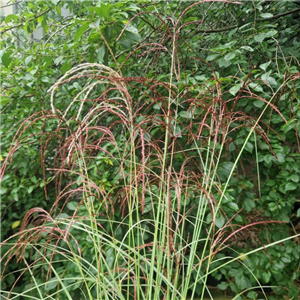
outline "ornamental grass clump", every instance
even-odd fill
[[[240,211],[233,199],[234,214],[229,218],[222,208],[222,201],[232,201],[226,197],[227,187],[249,138],[254,134],[268,138],[258,120],[229,109],[228,104],[237,102],[242,95],[226,101],[222,100],[223,93],[216,77],[215,85],[192,97],[187,91],[178,93],[170,78],[170,83],[138,78],[125,78],[110,68],[100,64],[83,64],[70,69],[50,90],[52,112],[37,114],[24,122],[14,140],[14,146],[6,163],[31,135],[26,135],[26,128],[40,122],[55,124],[55,131],[41,133],[42,156],[47,157],[47,146],[55,142],[58,147],[53,155],[54,168],[43,171],[56,180],[57,197],[50,212],[37,207],[27,212],[20,231],[5,242],[10,248],[2,258],[4,264],[2,276],[6,276],[5,267],[11,260],[17,259],[24,267],[9,291],[3,292],[9,300],[21,297],[39,299],[75,299],[78,293],[89,299],[183,299],[197,295],[203,297],[206,290],[208,276],[224,266],[237,260],[244,264],[243,259],[258,251],[265,251],[274,244],[284,242],[279,241],[258,247],[246,253],[235,253],[216,259],[216,254],[228,247],[231,238],[252,226],[274,222],[264,221],[246,225],[235,224],[235,220]],[[217,170],[231,130],[231,123],[238,123],[249,128],[249,134],[229,172],[227,181],[221,186]],[[56,103],[55,96],[64,85],[80,85],[80,90],[72,100],[66,99],[64,103]],[[14,289],[25,273],[29,273],[32,280],[24,291],[15,293]],[[187,108],[182,118],[178,116],[179,104]],[[267,102],[261,99],[273,108],[271,99]],[[263,288],[257,279],[257,287]],[[245,82],[244,98],[247,91]],[[251,93],[248,97],[256,97]]]

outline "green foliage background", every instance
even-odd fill
[[[66,178],[61,178],[61,187],[55,184],[53,171],[58,145],[52,140],[47,145],[46,155],[41,157],[41,150],[47,143],[40,140],[41,132],[50,133],[56,128],[57,122],[38,120],[23,134],[28,137],[23,145],[14,144],[13,139],[21,123],[37,112],[45,114],[51,109],[48,90],[59,78],[74,66],[83,63],[101,63],[121,72],[124,77],[145,77],[151,80],[168,81],[171,62],[170,50],[172,42],[170,34],[176,21],[191,2],[178,1],[24,1],[19,4],[18,13],[2,17],[1,59],[2,63],[1,78],[2,82],[1,101],[1,161],[6,163],[5,159],[13,146],[18,149],[8,164],[1,183],[1,211],[2,241],[15,233],[26,211],[37,206],[49,210],[63,186],[67,184]],[[195,5],[183,16],[175,55],[176,61],[174,84],[180,94],[188,90],[191,97],[214,85],[216,77],[220,84],[223,100],[241,96],[235,108],[254,118],[258,116],[268,101],[286,78],[300,73],[300,42],[299,29],[300,7],[296,1],[246,1],[238,4],[221,2],[208,2]],[[274,98],[274,107],[268,107],[261,123],[261,131],[251,136],[242,155],[242,160],[230,182],[222,208],[228,218],[234,218],[234,223],[241,226],[257,221],[275,220],[284,222],[255,227],[241,234],[230,244],[230,248],[218,253],[217,257],[238,253],[299,233],[300,157],[300,81],[299,76]],[[283,296],[295,297],[299,296],[299,238],[269,248],[267,252],[259,252],[247,259],[248,267],[263,284],[275,286],[272,290],[274,299],[279,299]],[[233,121],[226,143],[226,150],[217,173],[220,188],[224,187],[239,150],[251,129]],[[236,294],[257,284],[251,275],[238,261],[212,274],[221,290],[229,290]],[[108,157],[99,159],[99,165],[90,165],[90,174],[103,188],[108,190],[117,184],[116,167]],[[56,94],[56,108],[63,110],[68,104],[68,100],[83,87],[83,83],[79,81],[63,87]],[[173,134],[179,136],[192,117],[189,104],[180,103],[177,119],[179,125]],[[18,274],[12,273],[2,281],[2,288],[10,288]],[[144,113],[149,116],[158,115],[163,101]],[[71,215],[76,208],[76,198],[68,203],[65,213]],[[120,125],[118,145],[120,150],[125,147]],[[179,155],[175,159],[175,167],[180,168],[185,158]],[[258,100],[242,94],[244,88],[262,99]],[[220,215],[216,222],[217,228],[223,228],[225,220]],[[116,206],[114,218],[122,219],[122,209]],[[164,133],[158,125],[151,133],[158,137]],[[182,136],[177,140],[183,149],[188,141]],[[83,237],[78,237],[84,247],[89,248],[89,242]],[[247,298],[257,299],[258,293],[250,291]],[[10,262],[9,270],[17,270],[17,262]],[[108,118],[103,126],[109,126],[114,120]],[[39,29],[43,36],[36,38],[34,32]],[[251,124],[251,119],[243,119],[243,125]],[[193,207],[195,203],[190,199],[187,207]],[[109,255],[113,258],[112,249],[105,249]],[[61,272],[76,272],[68,267]],[[206,220],[209,224],[212,220],[208,212]],[[186,235],[193,229],[187,225]],[[191,170],[197,172],[197,167],[190,165]],[[140,93],[135,86],[137,99]],[[25,277],[21,284],[28,284]],[[6,245],[1,251],[8,251]],[[158,187],[154,183],[153,192]],[[121,228],[117,234],[122,236]]]

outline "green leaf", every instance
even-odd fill
[[[292,261],[290,256],[286,255],[282,257],[281,260],[283,263],[288,264],[292,262],[290,261]]]
[[[292,181],[297,183],[297,181],[298,183],[300,178],[299,175],[295,174],[293,174],[292,176],[291,174],[290,180],[292,180]]]
[[[270,154],[268,154],[264,156],[264,161],[268,164],[269,164],[274,160],[274,156]]]
[[[119,43],[124,49],[129,50],[132,48],[132,40],[125,38],[121,38],[119,41]]]
[[[34,187],[35,186],[30,186],[27,191],[29,195],[32,191],[33,191]]]
[[[227,61],[229,61],[233,59],[233,57],[234,59],[236,55],[234,54],[236,53],[228,53],[230,54],[225,55],[224,59]]]
[[[55,219],[59,220],[64,221],[64,219],[66,219],[70,216],[66,213],[62,213]]]
[[[243,201],[242,205],[245,210],[245,211],[249,212],[253,209],[251,208],[255,208],[256,204],[255,203],[252,199],[248,198],[247,198]]]
[[[14,14],[11,14],[7,15],[5,19],[5,23],[10,23],[12,21],[16,21],[20,18],[16,15]]]
[[[281,270],[284,269],[285,265],[282,261],[277,261],[274,266],[274,268],[279,269],[277,270]]]
[[[269,62],[264,63],[259,66],[262,70],[266,71],[267,67],[271,64],[271,61],[267,61]]]
[[[278,153],[277,155],[277,159],[279,163],[281,163],[285,162],[285,154],[283,153]]]
[[[290,220],[289,217],[289,213],[286,208],[282,208],[284,209],[281,209],[278,215],[277,220],[280,221],[287,222],[287,224]]]
[[[276,182],[273,180],[267,180],[265,183],[266,186],[275,186]]]
[[[2,195],[6,193],[7,192],[7,188],[6,188],[1,185],[0,190],[0,195]]]
[[[250,84],[249,82],[249,87],[253,89],[254,91],[259,92],[263,92],[263,89],[259,84],[252,82]]]
[[[269,18],[273,17],[273,14],[269,13],[262,13],[260,16],[263,18]]]
[[[106,260],[109,267],[112,268],[115,260],[115,250],[113,248],[109,248],[106,252]]]
[[[12,50],[8,50],[4,51],[1,58],[3,64],[7,69],[10,64],[12,60],[12,58],[10,57],[12,53]]]
[[[71,66],[71,61],[66,61],[62,66],[62,73],[64,74],[71,69],[72,65]]]
[[[272,86],[277,86],[277,84],[276,80],[272,77],[270,76],[271,72],[270,70],[268,73],[263,74],[261,78],[263,78],[261,79],[267,82]]]
[[[45,83],[49,83],[50,81],[48,77],[44,76],[42,78],[41,76],[41,81]]]
[[[272,212],[278,209],[277,204],[274,202],[272,202],[268,204],[268,207],[271,212]]]
[[[262,108],[265,104],[266,103],[260,100],[255,100],[253,103],[254,106],[258,108]]]
[[[145,204],[144,213],[144,214],[147,213],[152,210],[152,204],[150,203],[146,205]]]
[[[283,122],[283,120],[281,116],[279,115],[273,115],[271,119],[272,123],[277,124]]]
[[[101,6],[99,7],[91,7],[91,9],[93,9],[96,13],[99,16],[103,18],[109,18],[110,16],[111,5],[108,3],[101,3]]]
[[[275,30],[271,30],[267,32],[258,33],[260,34],[254,36],[254,40],[257,42],[261,42],[266,38],[272,37],[276,35],[277,33],[277,31]]]
[[[58,5],[57,4],[55,8],[58,15],[61,15],[61,7]]]
[[[247,298],[249,299],[253,299],[253,300],[257,299],[258,293],[254,292],[255,291],[251,291],[247,294]]]
[[[231,153],[232,152],[236,150],[235,144],[232,142],[231,142],[228,147],[228,149]]]
[[[247,287],[247,282],[245,277],[243,276],[236,276],[235,279],[236,284],[239,289],[242,290],[246,289]]]
[[[260,33],[260,34],[254,36],[254,40],[257,42],[262,42],[265,38],[266,37],[264,33]]]
[[[218,59],[219,68],[220,67],[225,67],[225,68],[231,65],[232,63],[229,61],[225,60],[225,58],[221,57],[223,58]]]
[[[253,52],[254,50],[252,47],[248,46],[242,46],[241,49],[248,51]]]
[[[232,94],[234,96],[237,94],[243,85],[243,83],[238,83],[240,84],[235,85],[232,87],[231,87],[229,91],[231,95]]]
[[[133,42],[140,42],[141,38],[141,37],[138,33],[134,33],[133,31],[126,30],[125,33],[126,38],[131,40],[133,44]],[[134,28],[133,26],[132,28]]]
[[[268,31],[266,34],[265,32],[266,37],[272,37],[276,35],[277,35],[278,31],[276,30],[272,30]]]
[[[78,207],[78,203],[73,201],[72,202],[68,202],[67,204],[67,208],[72,211],[75,211]]]
[[[227,204],[231,209],[237,212],[239,210],[239,206],[235,203],[233,202],[231,202]]]
[[[289,191],[296,190],[299,186],[299,184],[294,182],[290,182],[286,184],[285,187],[285,191]]]
[[[132,11],[134,12],[139,11],[142,9],[135,4],[133,3],[128,4],[127,2],[126,5],[124,8],[125,11]]]
[[[62,56],[60,56],[58,57],[54,60],[54,62],[57,66],[61,61],[62,61],[64,57]]]
[[[243,222],[243,218],[239,215],[236,215],[234,219],[236,222],[241,223]]]
[[[248,142],[247,142],[245,146],[245,150],[251,153],[253,153],[254,147],[254,145],[252,143]]]
[[[209,213],[206,218],[206,221],[209,225],[212,221],[212,218],[211,213]]]
[[[208,56],[207,56],[206,60],[207,62],[215,60],[219,55],[220,54],[212,54]]]
[[[224,282],[222,282],[216,286],[221,290],[226,290],[228,287],[228,283],[227,283],[223,281]]]
[[[219,228],[222,228],[225,223],[225,218],[221,216],[220,217],[216,217],[215,221],[215,225]]]
[[[52,290],[53,289],[58,285],[58,281],[56,277],[54,277],[47,281],[45,285],[45,290],[48,291]]]
[[[104,61],[104,57],[106,52],[106,48],[105,45],[103,45],[98,49],[97,48],[96,53],[97,59],[99,63],[103,63]]]
[[[282,127],[283,132],[286,133],[290,131],[295,129],[295,125],[293,121],[294,120],[290,120],[292,121],[287,124],[285,123]]]
[[[242,274],[242,270],[241,269],[237,269],[231,268],[228,273],[229,276],[234,277],[240,276]]]
[[[123,232],[122,227],[117,227],[116,231],[115,232],[115,237],[119,240],[121,240],[123,236]]]
[[[25,64],[28,65],[31,61],[33,57],[34,56],[30,55],[26,57],[25,60]]]
[[[171,122],[171,128],[173,136],[178,137],[176,138],[181,138],[182,136],[182,131],[181,127],[177,124],[174,123],[173,125]]]
[[[264,272],[261,274],[263,282],[265,283],[269,283],[271,277],[271,273],[268,271],[269,272]]]
[[[232,169],[234,164],[231,162],[225,162],[221,164],[220,165],[218,169],[218,174],[221,180],[223,181],[227,180],[228,177]]]
[[[138,29],[132,25],[128,25],[126,28],[126,31],[133,33],[137,35],[139,35]]]
[[[74,37],[74,41],[77,42],[84,33],[89,27],[90,26],[90,22],[85,22],[81,24],[80,25],[77,31],[75,32]]]
[[[191,110],[187,110],[189,111],[181,111],[179,114],[181,117],[189,119],[193,118],[193,115]]]
[[[253,291],[252,291],[248,293],[247,296],[248,299],[253,299],[253,300],[257,299],[258,293],[257,293]]]
[[[33,69],[28,72],[32,75],[35,75],[37,73],[38,69],[38,67],[34,67]]]

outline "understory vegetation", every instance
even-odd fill
[[[17,1],[15,13],[3,16],[1,32],[2,87],[1,92],[1,299],[81,299],[156,299],[177,300],[213,298],[214,290],[223,291],[233,299],[299,299],[300,243],[300,44],[299,29],[300,7],[297,1],[123,1]]]

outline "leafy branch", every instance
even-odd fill
[[[193,36],[197,34],[198,33],[215,33],[227,31],[237,28],[245,24],[245,23],[243,24],[238,24],[221,28],[217,29],[200,29],[196,31],[195,32]],[[256,22],[261,22],[275,20],[284,16],[290,15],[296,13],[296,12],[300,12],[300,8],[298,8],[282,13],[278,14],[268,18],[261,18],[256,20]]]
[[[50,7],[43,12],[34,16],[34,17],[28,20],[27,22],[30,22],[37,19],[38,18],[46,14],[53,9]],[[21,27],[24,24],[22,23],[15,25],[5,29],[1,31],[0,30],[0,34],[2,34],[9,31],[14,29],[17,28]],[[59,0],[56,5],[57,6],[62,0]],[[19,3],[18,1],[16,4]],[[5,7],[4,5],[3,7]]]
[[[1,31],[1,34],[5,34],[4,33],[13,29],[21,27],[23,25],[24,25],[23,21],[22,23],[12,26]],[[27,22],[30,22],[44,15],[50,11],[51,9],[52,8],[48,8],[48,9],[41,13],[28,20]]]

